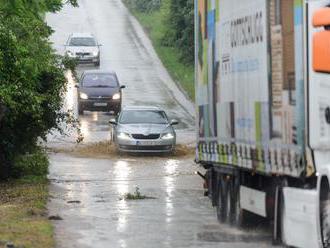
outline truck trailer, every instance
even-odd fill
[[[330,247],[330,0],[195,0],[195,66],[197,145],[196,150],[196,162],[206,169],[205,182],[209,198],[215,207],[219,221],[243,226],[250,221],[254,214],[271,220],[273,228],[273,240],[293,247]]]

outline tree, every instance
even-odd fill
[[[194,59],[194,4],[193,0],[165,0],[164,4],[167,9],[164,19],[166,26],[166,31],[162,40],[163,45],[177,47],[181,53],[180,59],[184,62],[189,63],[193,63]]]
[[[55,54],[48,39],[52,32],[51,28],[47,26],[42,18],[43,14],[48,11],[55,12],[60,10],[63,5],[62,0],[0,0],[0,103],[6,107],[6,111],[0,126],[0,178],[7,178],[10,174],[10,169],[15,158],[19,155],[32,151],[35,147],[39,137],[44,138],[50,129],[59,127],[59,123],[67,117],[67,113],[62,112],[62,97],[65,91],[66,81],[64,74],[65,68],[62,58]],[[77,5],[76,0],[70,0],[70,4]]]

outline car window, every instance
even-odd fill
[[[72,37],[70,40],[68,45],[71,46],[96,46],[96,42],[94,38],[90,37]]]
[[[140,124],[144,123],[157,124],[168,124],[168,120],[166,115],[164,111],[143,110],[126,110],[121,113],[119,123],[124,124]]]
[[[106,74],[96,73],[94,74],[90,73],[83,76],[82,81],[82,86],[85,87],[118,87],[119,85],[117,78],[115,74]]]

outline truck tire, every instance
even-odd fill
[[[219,222],[221,223],[225,223],[226,221],[228,205],[228,201],[227,203],[228,198],[227,193],[228,193],[226,180],[224,175],[221,174],[219,177],[219,191],[218,196],[217,213],[217,217]]]
[[[330,246],[330,190],[328,181],[326,179],[322,179],[321,185],[320,200],[320,217],[321,231],[322,243],[324,248],[329,248]]]
[[[240,183],[239,178],[240,177],[236,176],[233,181],[232,186],[232,204],[231,223],[233,225],[240,228],[248,227],[251,222],[253,222],[254,216],[253,214],[246,210],[242,208],[241,209],[240,200]]]
[[[281,243],[285,243],[284,225],[285,211],[285,206],[283,190],[283,186],[279,187],[278,188],[278,197],[278,202],[277,211],[276,208],[276,202],[275,200],[274,209],[274,227],[273,231],[272,244],[275,245],[280,245]]]
[[[237,225],[235,224],[236,214],[236,204],[235,193],[236,195],[235,188],[235,178],[234,176],[231,180],[227,181],[227,205],[228,203],[227,212],[227,221],[230,223],[228,224]]]

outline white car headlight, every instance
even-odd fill
[[[173,133],[164,133],[161,138],[167,140],[174,139],[174,137]]]
[[[80,98],[86,100],[88,99],[88,95],[85,93],[81,92],[80,94]]]
[[[121,97],[120,93],[115,93],[112,97],[113,100],[119,100]]]
[[[121,139],[130,140],[131,138],[129,134],[124,132],[119,132],[117,136],[117,138]]]
[[[93,56],[98,56],[98,51],[94,51],[93,54]]]

